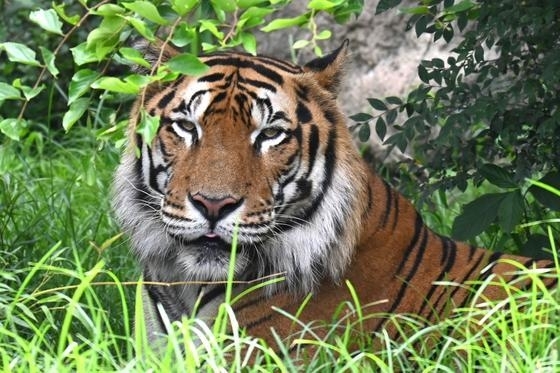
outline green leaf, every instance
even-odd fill
[[[399,11],[406,14],[421,15],[428,15],[429,13],[429,7],[424,5],[424,6],[411,7],[403,8],[399,9]]]
[[[387,127],[385,122],[383,118],[381,117],[380,116],[376,122],[376,123],[375,129],[379,139],[383,141],[386,135],[387,131]]]
[[[332,34],[333,33],[329,30],[323,30],[315,36],[315,39],[318,40],[325,40],[330,38]]]
[[[19,141],[20,139],[26,131],[27,127],[27,123],[24,119],[10,118],[6,118],[0,122],[0,132],[15,141]]]
[[[373,116],[367,113],[365,113],[361,112],[363,113],[358,113],[350,116],[350,120],[351,119],[357,122],[365,122],[370,120],[374,117]]]
[[[43,60],[49,72],[56,78],[59,73],[59,71],[55,65],[55,57],[53,53],[48,49],[42,46],[39,46],[42,56]]]
[[[71,16],[67,15],[64,9],[64,8],[66,4],[60,3],[62,4],[57,4],[53,2],[54,3],[51,3],[52,8],[57,12],[58,16],[59,16],[66,22],[74,26],[75,25],[79,22],[80,18],[80,16],[79,15],[75,15]]]
[[[78,98],[90,90],[92,83],[97,79],[98,75],[95,71],[88,69],[81,69],[76,72],[73,76],[71,81],[69,85],[68,104],[70,105]]]
[[[36,59],[36,55],[34,51],[28,47],[22,44],[14,42],[7,42],[3,43],[0,43],[0,48],[5,50],[10,61],[35,66],[40,66],[40,63]]]
[[[395,7],[400,4],[402,0],[380,0],[377,5],[375,13],[376,15]]]
[[[369,140],[370,136],[370,131],[371,133],[370,127],[368,123],[362,123],[358,132],[358,136],[359,140],[363,142],[367,142]]]
[[[508,233],[513,231],[517,225],[521,222],[523,215],[524,200],[519,190],[515,190],[504,194],[503,200],[500,204],[498,211],[498,222],[503,230]]]
[[[326,0],[312,0],[308,2],[307,6],[309,9],[318,10],[328,10],[333,8],[338,5],[338,4],[332,1]]]
[[[138,124],[136,129],[136,133],[140,134],[144,142],[150,146],[151,146],[152,142],[156,135],[159,127],[160,121],[160,116],[150,116],[144,109],[140,113],[140,120]]]
[[[243,47],[247,52],[253,55],[256,55],[256,40],[255,36],[251,33],[247,32],[245,32],[241,34],[241,38]]]
[[[34,88],[25,85],[21,83],[21,79],[17,78],[19,79],[15,79],[13,83],[12,82],[13,87],[20,89],[23,93],[23,94],[28,101],[37,96],[40,92],[44,90],[45,86],[46,85],[40,85]]]
[[[293,49],[300,49],[305,47],[310,44],[310,41],[302,39],[300,40],[295,41],[293,45],[292,46]]]
[[[550,250],[551,246],[551,242],[549,237],[545,235],[541,234],[531,234],[523,246],[520,250],[520,254],[526,256],[537,259],[552,259],[552,255],[544,250]]]
[[[62,125],[67,133],[71,128],[83,115],[87,110],[89,106],[90,102],[89,98],[78,98],[70,105],[68,111],[64,114],[63,119]]]
[[[428,84],[430,80],[430,76],[427,70],[424,66],[420,65],[418,65],[418,76],[424,83]]]
[[[400,105],[399,106],[403,104],[403,102],[401,98],[394,96],[388,96],[390,97],[386,97],[385,99],[388,104],[396,105]]]
[[[247,27],[248,28],[256,26],[262,24],[265,20],[264,18],[275,11],[273,9],[252,7],[244,11],[239,20],[239,24],[243,27]]]
[[[245,8],[253,7],[262,3],[267,2],[267,0],[237,0],[237,6],[242,9],[247,9]]]
[[[0,101],[6,100],[21,99],[21,94],[19,90],[13,87],[13,86],[3,82],[0,82]]]
[[[154,41],[155,40],[155,36],[151,29],[149,29],[144,21],[133,17],[127,16],[123,18],[136,29],[141,36],[150,41]]]
[[[145,60],[142,53],[136,49],[128,47],[124,47],[119,49],[119,51],[122,56],[129,61],[133,62],[134,64],[149,68],[151,67],[150,63]]]
[[[171,3],[172,8],[178,15],[183,16],[189,12],[192,8],[198,4],[198,0],[172,0]]]
[[[499,187],[504,188],[518,188],[518,186],[513,179],[512,175],[504,169],[496,165],[492,164],[485,164],[479,169],[479,173],[487,180],[491,183]]]
[[[456,13],[463,12],[467,10],[471,9],[476,5],[469,0],[464,0],[450,7],[445,9],[446,13]]]
[[[387,107],[384,102],[378,99],[374,98],[368,98],[367,100],[370,106],[377,110],[382,111],[388,110],[387,109]]]
[[[397,117],[397,113],[398,114],[396,109],[392,109],[386,112],[386,120],[388,124],[393,124]]]
[[[218,39],[221,40],[224,38],[224,33],[219,30],[218,27],[218,22],[215,20],[200,20],[200,31],[208,31]]]
[[[135,1],[131,3],[125,3],[127,2],[121,3],[124,7],[133,11],[138,14],[142,17],[160,25],[167,25],[168,21],[161,16],[156,6],[150,2],[146,1]]]
[[[528,190],[535,198],[539,203],[548,208],[555,211],[560,211],[560,196],[552,191],[543,188],[537,185],[532,185]],[[560,172],[552,172],[549,173],[538,181],[557,190],[556,191],[560,190]]]
[[[208,66],[201,62],[197,56],[187,53],[185,53],[172,57],[166,64],[171,71],[180,73],[185,75],[196,76],[200,75],[204,73],[208,70]]]
[[[235,11],[237,7],[235,1],[233,0],[211,0],[212,5],[215,11],[220,11],[228,13],[231,13]]]
[[[114,4],[104,4],[100,6],[92,13],[94,14],[106,17],[109,16],[113,16],[122,14],[126,12],[126,10],[122,7],[118,5]]]
[[[306,24],[309,20],[310,15],[307,13],[305,14],[291,18],[284,18],[276,19],[272,21],[262,28],[261,27],[261,31],[265,32],[269,32],[291,27],[296,26],[300,26]]]
[[[392,146],[396,146],[401,152],[405,152],[407,147],[408,147],[408,142],[403,132],[398,132],[388,138],[384,143]]]
[[[84,64],[98,61],[98,57],[96,56],[95,51],[87,47],[87,42],[83,42],[75,47],[70,48],[74,61],[76,65],[80,66]]]
[[[38,25],[43,29],[49,32],[54,33],[59,35],[63,35],[62,28],[63,25],[54,9],[43,10],[41,9],[30,12],[29,19]]]
[[[484,61],[484,50],[481,46],[477,46],[474,51],[475,60],[478,62],[480,62]]]
[[[466,240],[475,237],[489,227],[495,220],[498,214],[499,209],[504,197],[504,193],[492,193],[484,195],[465,205],[461,214],[454,220],[452,228],[452,236],[459,240]]]
[[[137,94],[141,87],[137,84],[129,80],[125,81],[115,77],[101,77],[91,84],[91,87],[97,89],[102,89],[113,92],[129,94]]]

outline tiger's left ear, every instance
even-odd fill
[[[347,38],[341,46],[329,54],[325,56],[314,59],[303,66],[305,71],[313,73],[314,77],[319,84],[319,85],[336,95],[338,91],[343,73],[344,67],[348,52],[348,46],[349,42]]]
[[[161,39],[157,39],[151,42],[143,38],[137,38],[130,43],[133,48],[139,51],[152,68],[157,65],[163,62],[166,62],[174,56],[179,54],[180,52],[168,44],[165,44]],[[151,69],[138,65],[133,67],[134,71],[139,73],[148,74]]]

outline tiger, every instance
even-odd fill
[[[554,268],[551,261],[493,252],[437,234],[427,227],[414,205],[376,174],[360,155],[345,117],[337,101],[349,49],[347,40],[337,50],[302,65],[275,58],[238,52],[216,52],[199,57],[208,69],[198,76],[181,75],[171,82],[150,84],[135,102],[131,110],[127,148],[115,173],[113,206],[120,224],[130,239],[131,250],[143,269],[144,322],[152,341],[167,333],[168,323],[193,316],[212,325],[225,298],[229,271],[233,271],[232,292],[239,295],[262,280],[262,287],[247,294],[232,305],[239,324],[250,335],[274,347],[277,335],[287,341],[298,333],[298,324],[285,314],[297,315],[302,324],[319,320],[328,322],[339,305],[352,299],[346,284],[350,284],[368,315],[414,314],[432,321],[449,314],[449,304],[458,309],[468,303],[471,293],[464,284],[496,276],[507,281],[515,280],[519,262],[523,267]],[[180,52],[165,43],[138,42],[136,47],[154,69]],[[155,138],[149,143],[138,134],[139,116],[143,110],[160,121]],[[363,320],[365,330],[376,332],[386,324],[386,317],[371,317]],[[484,299],[501,299],[507,296],[501,287],[489,285],[483,289]],[[442,281],[459,284],[451,288],[441,285]],[[547,285],[555,287],[557,279],[552,276]],[[232,248],[236,250],[234,263],[230,263]],[[281,276],[281,280],[264,282],[274,276]]]

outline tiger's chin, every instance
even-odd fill
[[[230,263],[232,252],[232,245],[217,237],[202,237],[188,243],[182,243],[177,255],[177,262],[188,276],[190,281],[223,281],[227,280],[230,267]],[[236,250],[234,266],[233,271],[235,279],[244,273],[248,267],[249,263],[249,257],[241,250]]]

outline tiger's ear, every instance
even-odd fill
[[[150,64],[151,68],[169,60],[174,56],[179,54],[180,52],[168,44],[164,44],[163,40],[157,39],[152,42],[143,38],[139,38],[132,41],[131,46],[140,52],[145,60]],[[150,73],[150,69],[145,66],[136,65],[133,68],[135,72],[146,74]]]
[[[346,59],[347,58],[349,41],[346,39],[341,46],[329,54],[325,56],[314,59],[303,66],[305,71],[313,73],[314,77],[319,84],[321,86],[334,94],[337,94],[340,85]]]

